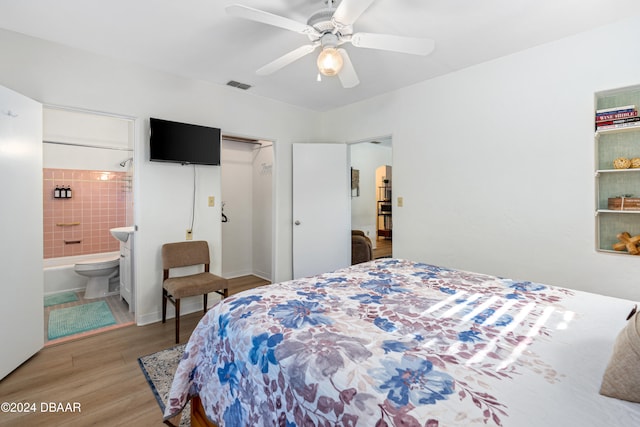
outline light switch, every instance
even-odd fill
[[[213,196],[209,196],[208,199],[208,206],[210,207],[214,207],[215,205],[215,197]]]
[[[397,197],[397,207],[403,207],[403,197]]]

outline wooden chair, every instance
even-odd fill
[[[228,296],[228,284],[227,280],[209,272],[210,261],[209,248],[206,241],[187,241],[183,242],[171,243],[162,245],[163,285],[162,323],[166,323],[166,316],[167,300],[175,306],[175,333],[176,343],[179,343],[180,311],[180,299],[184,297],[203,295],[204,314],[207,310],[207,298],[209,292],[217,292],[224,298]],[[170,278],[169,272],[171,268],[204,265],[204,272]]]

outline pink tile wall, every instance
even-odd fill
[[[119,241],[112,237],[109,231],[110,228],[126,226],[128,194],[130,186],[125,172],[43,168],[43,174],[44,258],[50,258],[115,251],[119,251]],[[73,194],[71,199],[54,199],[54,190],[57,185],[66,187],[70,186]],[[78,223],[74,225],[61,225]]]

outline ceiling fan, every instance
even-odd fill
[[[284,55],[265,65],[255,72],[259,75],[268,75],[313,52],[316,48],[321,47],[317,62],[319,72],[326,76],[338,76],[344,88],[352,88],[359,84],[359,79],[347,52],[341,45],[348,43],[356,47],[383,50],[418,55],[427,55],[434,50],[434,40],[375,33],[353,32],[353,24],[360,16],[375,0],[342,0],[336,9],[333,4],[333,0],[327,0],[327,7],[311,15],[306,24],[264,11],[236,4],[225,7],[227,14],[231,16],[268,24],[308,36],[311,43],[302,46]]]

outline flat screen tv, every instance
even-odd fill
[[[176,122],[154,118],[150,118],[150,161],[171,162],[186,164],[220,165],[220,158],[221,132],[219,128]]]

